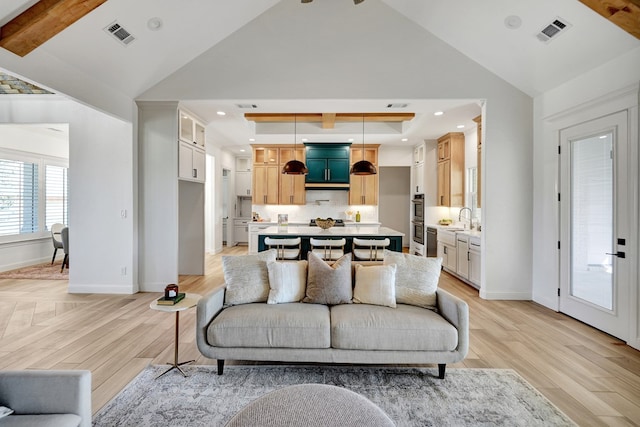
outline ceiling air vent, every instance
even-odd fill
[[[257,108],[257,105],[255,104],[236,104],[237,107],[241,109],[253,109]]]
[[[535,36],[542,42],[547,43],[551,40],[556,38],[561,33],[565,32],[572,26],[565,19],[557,18],[540,30],[540,32]]]
[[[409,105],[406,103],[391,103],[387,105],[387,108],[405,108]]]
[[[127,45],[136,39],[130,32],[125,29],[117,22],[113,22],[113,23],[106,27],[105,30],[123,44]]]

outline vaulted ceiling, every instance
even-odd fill
[[[515,2],[511,0],[458,0],[453,8],[449,0],[367,0],[356,6],[351,0],[319,0],[303,5],[299,0],[236,0],[229,2],[194,0],[179,2],[164,0],[108,0],[22,57],[0,47],[0,70],[127,119],[126,109],[131,107],[131,102],[231,35],[248,30],[247,36],[259,40],[261,31],[288,31],[288,28],[272,28],[268,26],[269,17],[288,17],[292,24],[313,20],[326,26],[327,35],[334,36],[345,28],[394,33],[399,28],[383,25],[388,16],[397,25],[399,16],[445,42],[477,63],[532,97],[542,93],[618,57],[640,48],[640,40],[621,28],[637,26],[637,0],[544,0]],[[271,99],[261,100],[259,112],[381,112],[362,100],[340,100],[332,109],[329,102],[315,103],[298,100],[299,110],[292,101]],[[214,120],[217,110],[237,107],[239,100],[225,99],[211,100],[190,98],[181,100],[206,121]],[[0,4],[0,25],[5,25],[36,2],[32,0],[3,0]],[[568,27],[548,41],[543,42],[536,36],[558,18]],[[453,110],[462,110],[469,116],[479,109],[473,100],[441,101]],[[350,58],[357,58],[358,52],[341,52],[342,46],[334,44],[333,51],[317,52],[318,56],[344,57],[346,67]],[[134,38],[129,44],[122,43],[107,31],[116,22]],[[416,110],[400,110],[420,114],[416,108],[437,109],[432,100],[420,100],[414,104]],[[403,45],[379,46],[381,54],[386,49],[403,50]],[[368,28],[368,22],[383,23],[375,29]],[[290,51],[290,61],[295,65],[296,51]],[[291,37],[306,37],[303,29]],[[284,55],[287,46],[277,46]],[[408,60],[398,68],[411,66]],[[282,54],[272,60],[284,61]],[[260,16],[260,26],[253,25]],[[96,0],[85,3],[102,3]],[[52,3],[63,0],[47,0]]]

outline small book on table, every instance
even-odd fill
[[[157,302],[158,305],[166,305],[170,306],[174,305],[179,302],[183,299],[185,298],[185,293],[178,293],[175,297],[165,298],[164,296],[158,299]]]

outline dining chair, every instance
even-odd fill
[[[64,227],[61,231],[61,237],[63,248],[65,254],[62,265],[61,270],[62,273],[66,264],[67,270],[69,267],[69,234],[68,227]]]
[[[53,266],[57,254],[57,250],[63,248],[60,231],[66,226],[63,224],[59,223],[55,223],[51,225],[51,236],[52,242],[54,249],[54,251],[51,263]]]

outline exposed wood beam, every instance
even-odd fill
[[[630,34],[640,39],[640,0],[578,0],[582,3]]]
[[[334,122],[360,122],[364,119],[365,122],[399,122],[412,120],[415,116],[415,113],[245,113],[245,119],[250,121],[259,122],[294,122],[294,117],[297,122],[314,122],[323,123],[323,128],[333,128]],[[331,123],[331,127],[324,126]]]
[[[323,117],[322,128],[325,129],[333,129],[335,126],[336,113],[323,113],[322,115]]]
[[[24,56],[108,0],[40,0],[40,1],[0,28],[0,46],[20,56]]]

